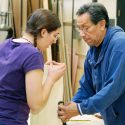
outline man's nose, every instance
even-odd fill
[[[80,32],[80,36],[83,37],[85,36],[85,32],[81,31],[83,32]]]

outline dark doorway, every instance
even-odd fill
[[[117,25],[118,25],[124,29],[125,32],[125,0],[117,0]]]

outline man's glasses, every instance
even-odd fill
[[[56,34],[55,36],[54,34],[54,37],[56,41],[60,38],[60,34]]]
[[[84,27],[76,27],[76,31],[78,31],[80,33],[88,33],[94,25],[90,25],[92,26]]]

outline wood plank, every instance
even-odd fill
[[[45,9],[49,9],[48,0],[43,0],[43,8]]]
[[[47,61],[51,61],[52,59],[52,54],[51,47],[50,45],[48,49],[47,47],[46,55]],[[49,9],[48,0],[44,0],[43,3],[43,8],[45,9]]]
[[[82,115],[84,116],[77,115],[79,116],[72,117],[67,123],[67,125],[104,125],[104,121],[101,119],[97,118],[93,115]]]
[[[21,35],[21,20],[22,22],[21,15],[21,0],[12,0],[13,9],[14,23],[16,35],[16,37],[20,37]]]
[[[39,0],[31,0],[32,10],[33,11],[34,11],[40,7],[39,2]]]
[[[75,91],[75,86],[76,76],[78,65],[78,54],[77,56],[74,49],[73,57],[73,61],[72,72],[72,85],[73,95]]]
[[[74,94],[75,94],[79,87],[79,81],[82,76],[83,72],[83,68],[78,68],[76,74],[76,80],[74,86]]]
[[[59,0],[59,15],[58,13],[59,17],[59,18],[61,22],[62,27],[61,28],[61,33],[59,45],[60,55],[61,62],[62,60],[65,64],[66,62],[66,68],[67,68],[64,79],[64,102],[66,102],[70,100],[72,96],[71,81],[70,69],[69,66],[70,68],[69,62],[68,47],[64,40],[65,39],[64,37],[64,33],[63,18],[63,0]]]
[[[26,28],[27,16],[27,0],[23,0],[22,3],[22,32],[24,32]]]

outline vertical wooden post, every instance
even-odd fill
[[[92,2],[98,2],[98,0],[92,0]]]

